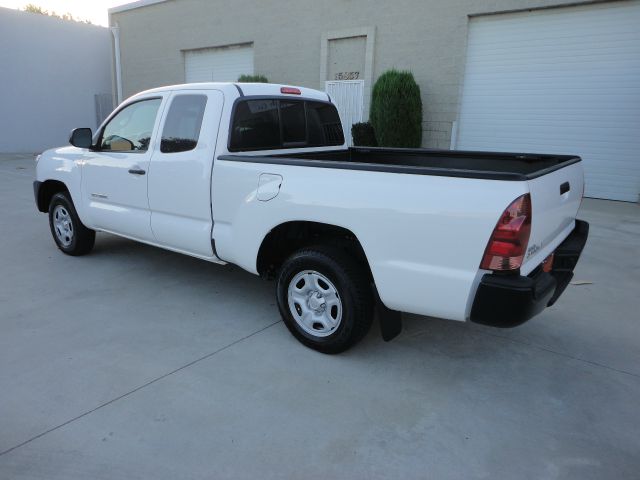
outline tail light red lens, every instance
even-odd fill
[[[505,271],[516,270],[520,268],[526,251],[530,235],[532,214],[531,205],[531,199],[529,193],[519,197],[508,206],[501,216],[493,232],[485,251],[480,268],[488,270]]]

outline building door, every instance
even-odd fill
[[[640,193],[640,82],[640,2],[616,2],[471,18],[469,26],[467,59],[456,148],[468,150],[498,150],[581,155],[585,164],[586,196],[636,202]]]
[[[362,122],[363,118],[364,96],[363,97],[364,87],[364,80],[336,80],[336,81],[326,81],[326,91],[337,108],[344,128],[345,140],[350,147],[353,143],[351,133],[351,128],[354,123]]]
[[[252,75],[254,72],[254,53],[252,44],[245,44],[231,46],[191,50],[185,51],[185,83],[208,82],[236,82],[241,75]]]

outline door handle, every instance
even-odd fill
[[[133,168],[128,170],[128,173],[136,175],[145,175],[146,173],[146,171],[142,169],[138,168]]]

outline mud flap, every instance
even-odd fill
[[[376,289],[374,288],[376,300],[376,311],[378,316],[382,338],[386,342],[390,341],[399,335],[402,330],[402,321],[401,312],[389,309],[384,305],[380,298]]]

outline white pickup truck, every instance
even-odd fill
[[[400,311],[504,327],[520,324],[554,303],[568,284],[588,234],[588,223],[575,219],[583,195],[583,169],[578,156],[347,147],[337,110],[326,93],[305,88],[268,84],[203,83],[158,88],[137,94],[123,102],[93,135],[89,128],[74,129],[70,139],[72,146],[49,150],[38,157],[34,191],[38,210],[48,213],[52,236],[60,250],[69,255],[84,255],[92,250],[96,231],[107,232],[221,264],[232,263],[252,273],[277,279],[276,294],[281,317],[294,336],[307,346],[326,353],[342,352],[357,342],[370,328],[375,308],[379,312],[383,338],[390,339],[400,331]]]

